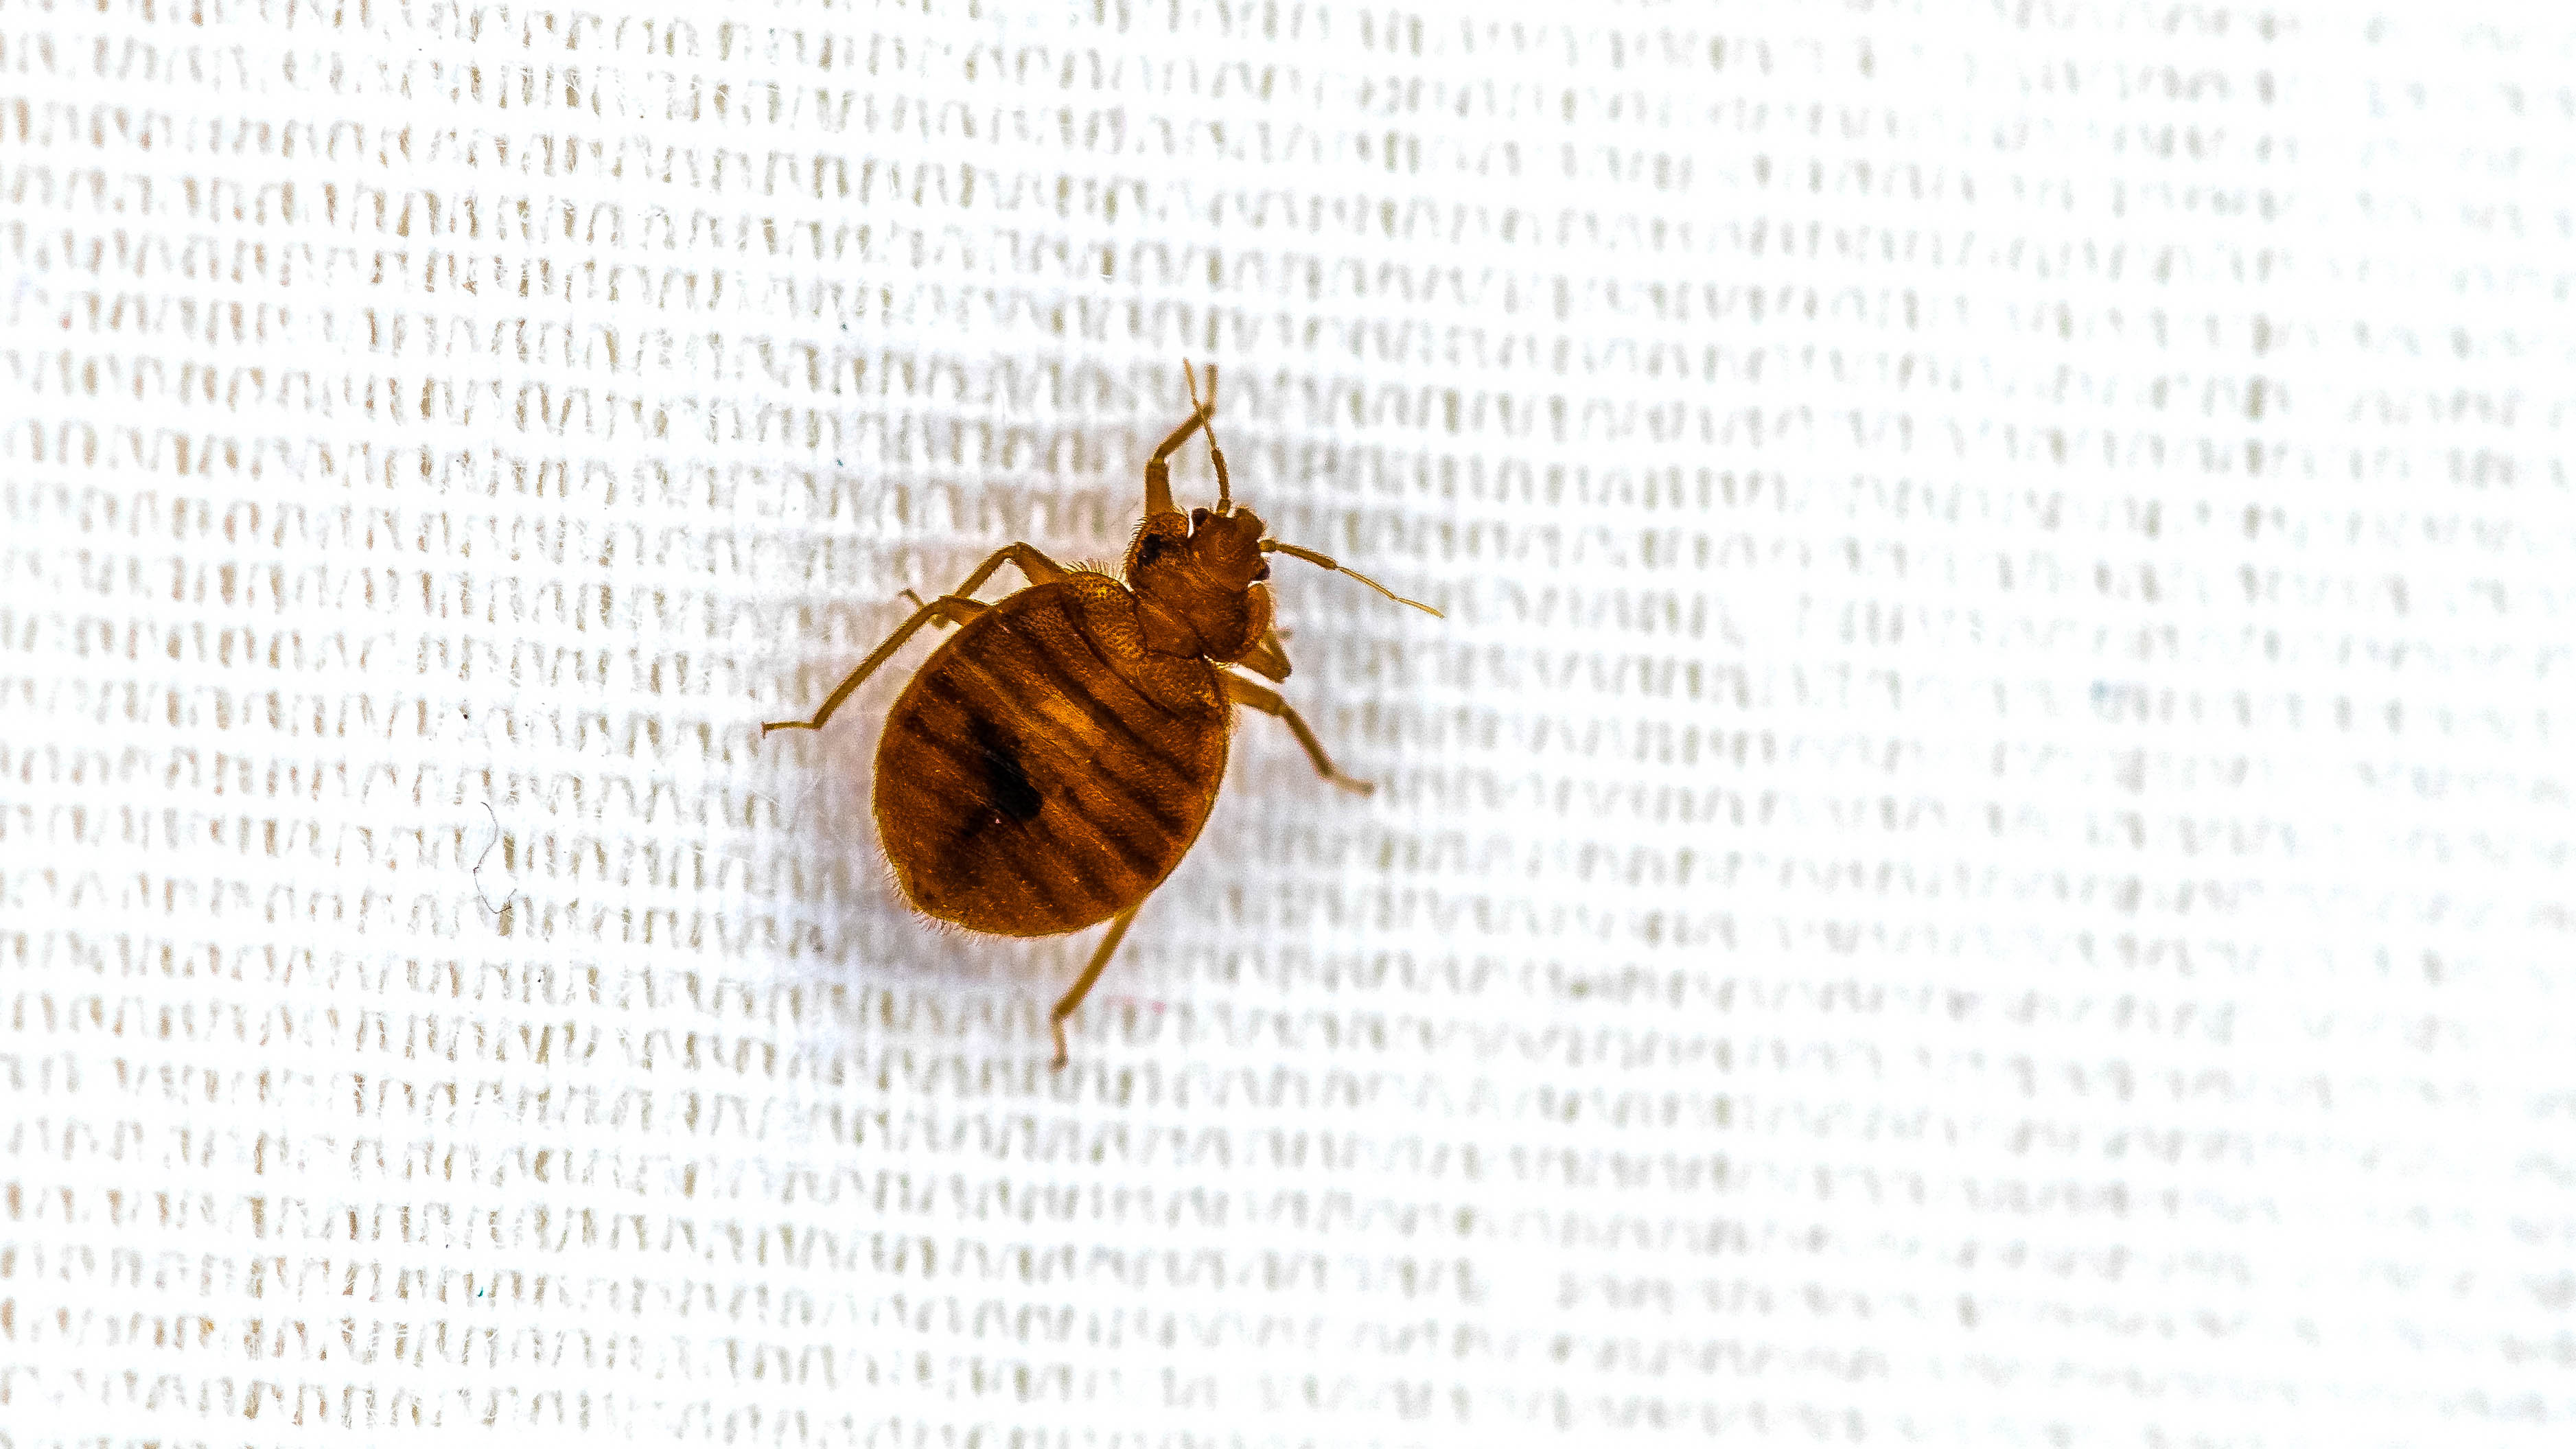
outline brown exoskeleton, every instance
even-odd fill
[[[1199,835],[1222,782],[1235,706],[1281,718],[1324,778],[1363,795],[1374,787],[1339,773],[1309,726],[1276,690],[1235,670],[1282,682],[1291,669],[1273,626],[1267,554],[1280,553],[1348,574],[1333,558],[1267,537],[1259,516],[1233,505],[1225,459],[1213,436],[1214,367],[1205,404],[1186,362],[1194,412],[1159,445],[1145,468],[1143,520],[1125,557],[1124,579],[1062,567],[1025,542],[995,552],[950,594],[924,604],[845,679],[810,720],[768,722],[762,729],[817,729],[921,627],[935,622],[962,626],[919,669],[890,711],[876,757],[874,811],[884,852],[905,895],[925,914],[978,932],[1026,938],[1112,922],[1084,971],[1051,1011],[1056,1068],[1066,1064],[1064,1024],[1098,979],[1148,895],[1170,874]],[[1218,485],[1216,508],[1177,509],[1170,490],[1169,456],[1203,429]],[[1031,583],[993,604],[969,595],[1007,561]],[[1439,611],[1351,574],[1387,597],[1439,616]]]

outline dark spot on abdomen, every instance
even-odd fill
[[[992,807],[1011,820],[1025,822],[1037,817],[1044,800],[1029,778],[1014,743],[989,721],[979,716],[974,719],[974,742],[987,798]]]

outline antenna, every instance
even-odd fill
[[[1208,387],[1207,400],[1201,404],[1194,370],[1186,358],[1184,368],[1194,406],[1202,420],[1219,490],[1219,498],[1215,512],[1221,516],[1231,511],[1230,484],[1226,462],[1214,436],[1212,417],[1217,394],[1218,378],[1217,368],[1214,363],[1207,369]]]
[[[1445,618],[1441,611],[1427,604],[1398,595],[1373,579],[1341,565],[1329,556],[1273,539],[1263,539],[1259,546],[1262,551],[1283,553],[1349,576],[1396,602],[1420,609],[1436,618]]]

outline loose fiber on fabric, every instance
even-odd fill
[[[6,1],[0,31],[0,1445],[603,1441],[783,1445],[2553,1445],[2576,1429],[2576,926],[2569,868],[2576,18],[2522,5],[948,3],[690,6]],[[907,611],[1008,541],[1113,562],[1134,526],[1143,456],[1187,411],[1181,361],[1216,364],[1234,488],[1274,529],[1445,610],[1436,622],[1313,567],[1277,566],[1294,702],[1372,799],[1330,790],[1275,720],[1247,717],[1207,835],[1146,909],[1052,1074],[1043,1014],[1092,941],[998,942],[928,926],[887,879],[868,810],[876,725],[920,645],[820,735],[758,737],[760,721],[804,716]],[[1178,465],[1185,505],[1213,492],[1195,448]]]

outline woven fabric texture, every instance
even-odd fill
[[[1328,5],[1295,0],[587,7],[366,0],[0,2],[0,1444],[679,1442],[736,1445],[2566,1445],[2576,1427],[2576,912],[2570,905],[2576,18],[2529,4]],[[1115,561],[1135,524],[1143,456],[1187,411],[1182,359],[1216,364],[1235,489],[1274,529],[1445,610],[1435,621],[1314,567],[1277,565],[1292,701],[1373,798],[1326,787],[1279,721],[1247,715],[1204,839],[1147,907],[1051,1074],[1044,1014],[1094,940],[994,941],[926,925],[889,880],[868,813],[876,731],[921,642],[822,734],[760,737],[1003,543]]]

